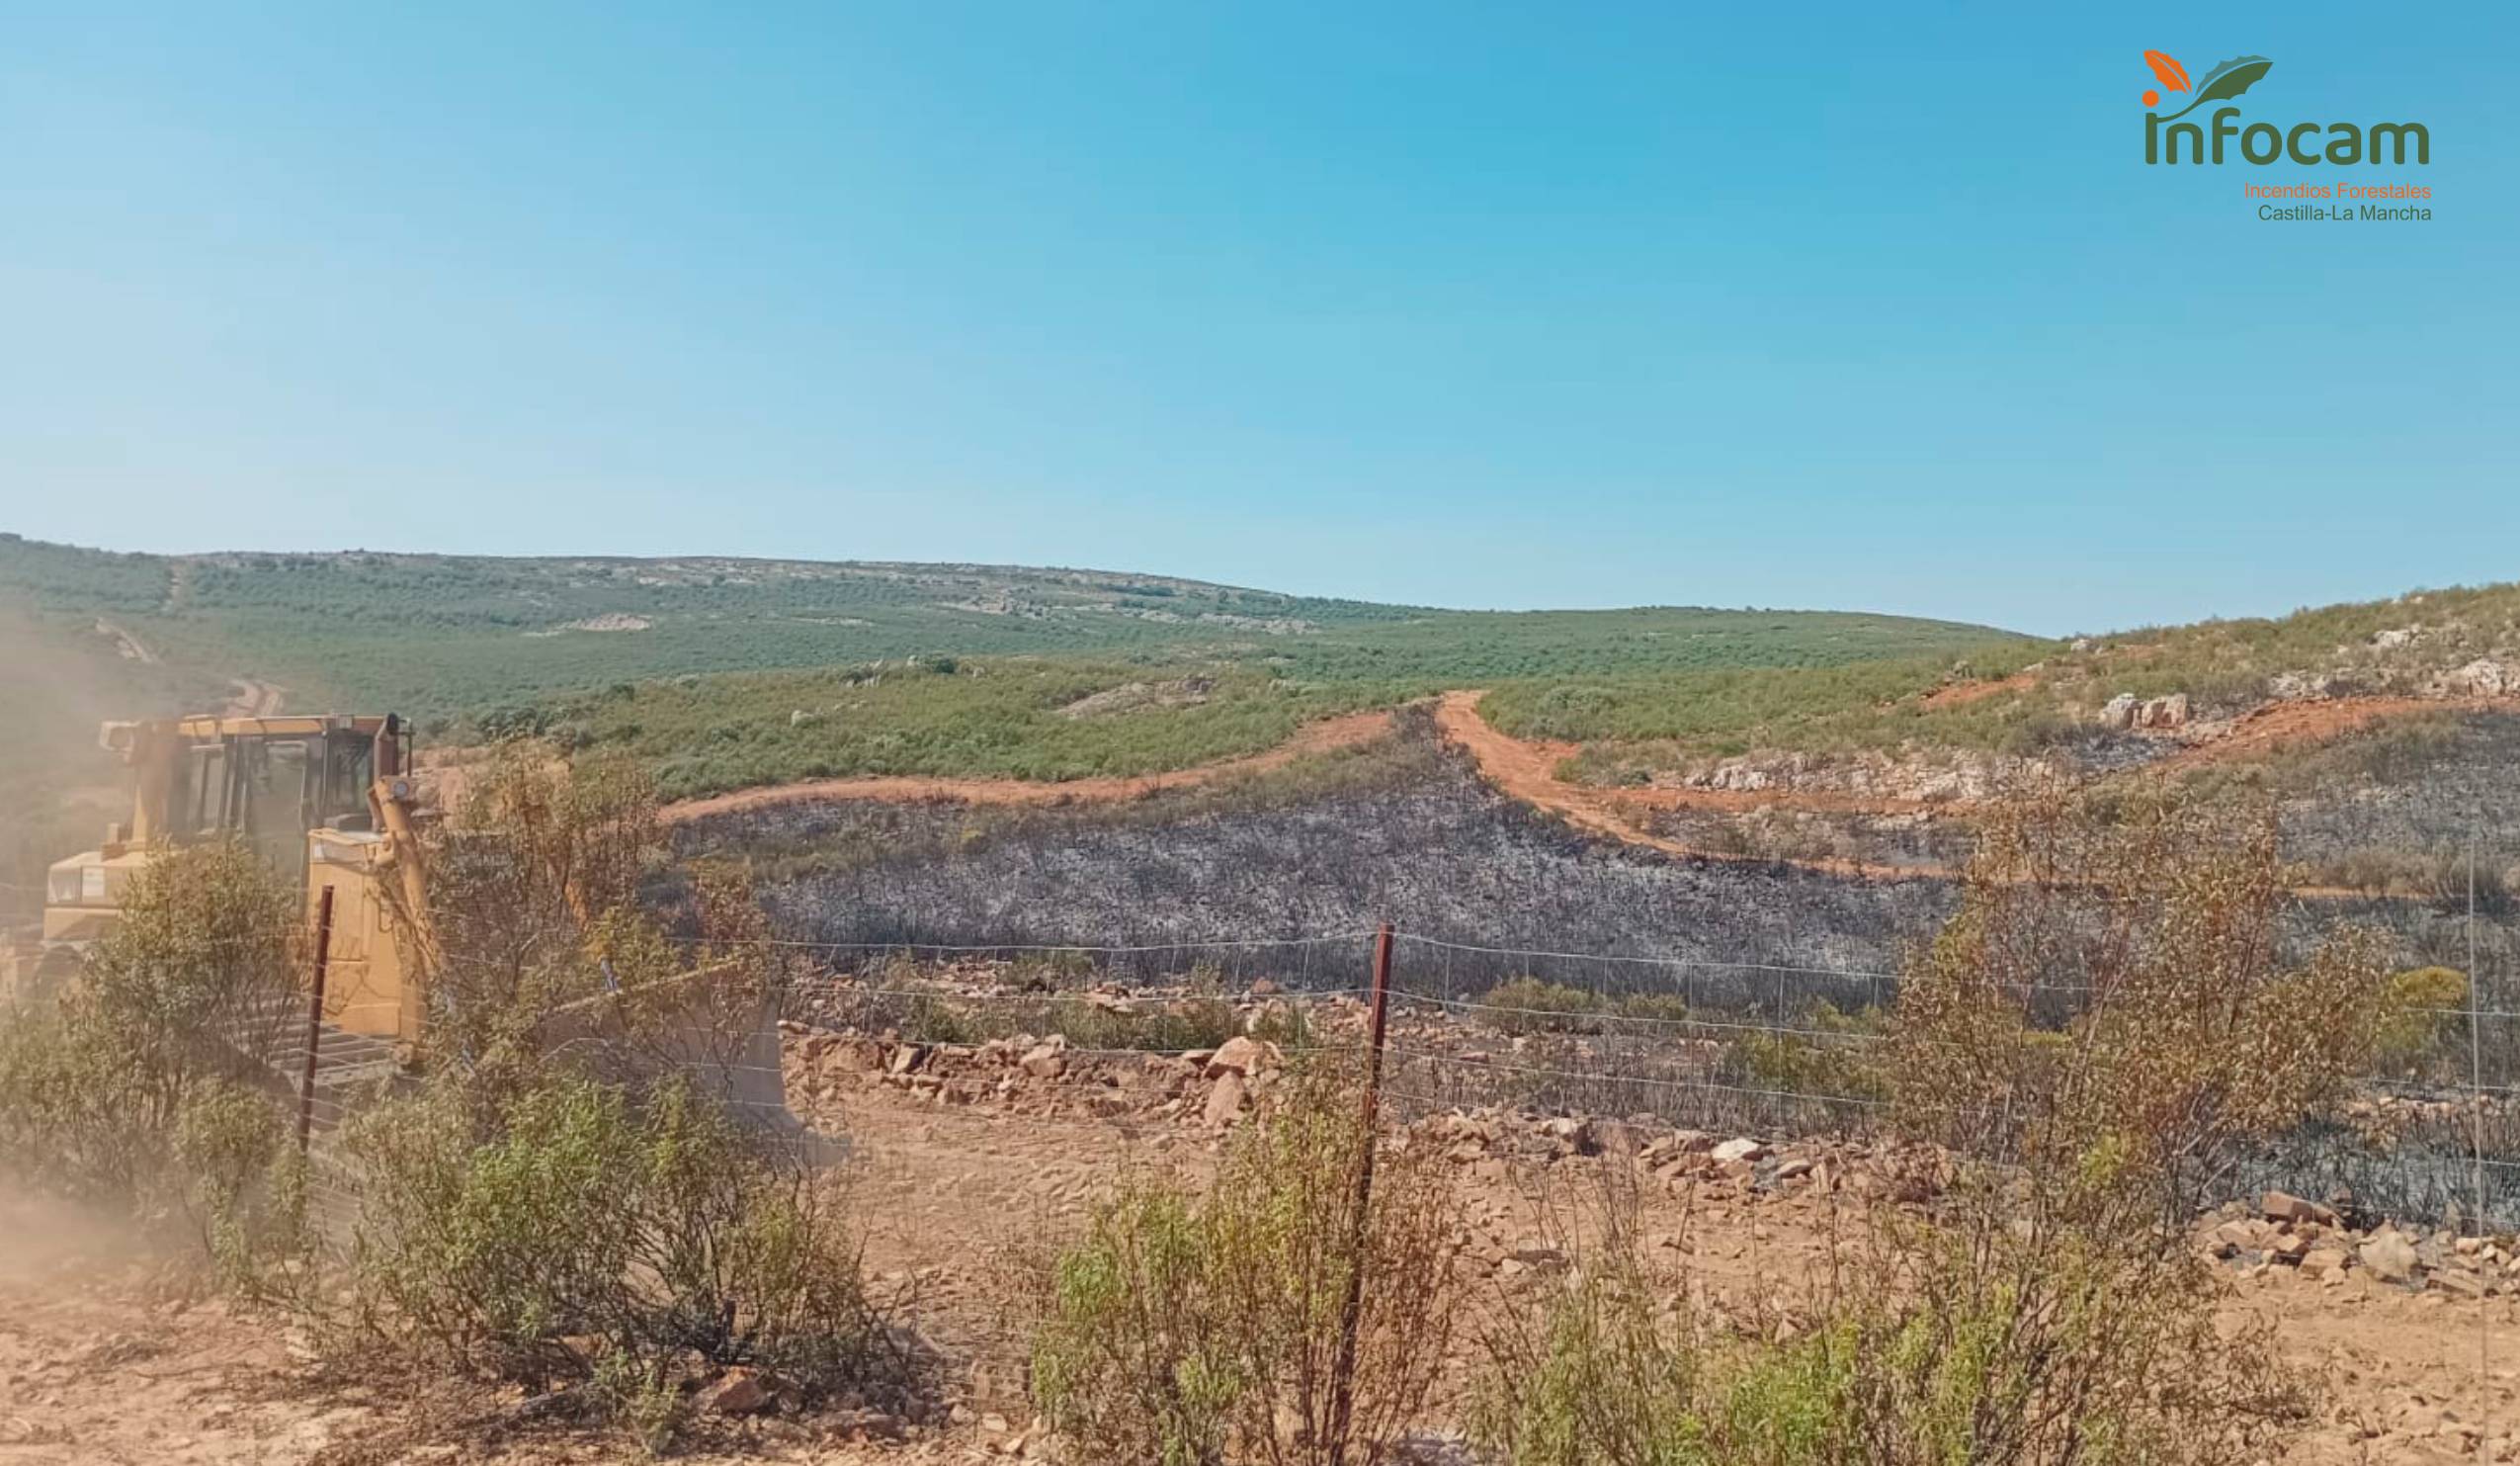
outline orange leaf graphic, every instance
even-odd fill
[[[2181,63],[2175,58],[2160,50],[2144,50],[2143,57],[2164,87],[2173,91],[2184,92],[2190,89],[2189,77]]]

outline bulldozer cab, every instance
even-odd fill
[[[173,725],[139,724],[108,725],[107,747],[121,741],[141,776],[131,839],[142,844],[161,838],[178,844],[206,836],[233,835],[250,841],[278,872],[296,881],[305,878],[304,839],[316,827],[356,832],[374,828],[368,791],[376,776],[380,742],[387,747],[387,763],[398,763],[400,732],[395,719],[184,720]]]
[[[111,827],[99,847],[56,862],[48,871],[42,941],[56,969],[75,966],[75,954],[113,928],[127,885],[160,849],[219,838],[245,839],[277,872],[299,887],[312,912],[328,889],[334,899],[327,1016],[349,1031],[380,1037],[409,1037],[416,1031],[420,999],[393,932],[396,890],[385,886],[408,840],[409,733],[399,718],[388,716],[202,717],[106,724],[100,739],[134,771],[131,819]]]

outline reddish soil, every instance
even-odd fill
[[[1933,709],[1967,705],[2007,692],[2025,690],[2035,685],[2038,679],[2035,672],[2024,670],[1999,679],[1951,683],[1937,688],[1920,699],[1922,707]]]
[[[1517,739],[1494,729],[1476,712],[1483,690],[1450,691],[1440,698],[1435,717],[1443,733],[1471,752],[1484,778],[1502,793],[1559,817],[1575,827],[1627,843],[1694,859],[1763,864],[1781,863],[1772,858],[1712,851],[1650,832],[1630,812],[1635,809],[1696,807],[1740,811],[1775,806],[1871,812],[1878,804],[1842,796],[1673,790],[1613,790],[1568,782],[1557,775],[1557,764],[1579,750],[1576,744]],[[1931,872],[1849,860],[1784,861],[1823,873],[1876,879],[1907,879]]]
[[[2420,698],[2404,696],[2363,696],[2276,703],[2263,706],[2237,720],[2226,733],[2187,746],[2145,767],[2147,772],[2171,773],[2207,764],[2332,740],[2387,719],[2431,711],[2479,711],[2497,706],[2493,700],[2475,698]],[[2505,699],[2498,706],[2511,706]]]
[[[1966,801],[1931,802],[1858,797],[1822,791],[1776,790],[1749,792],[1671,789],[1615,789],[1573,783],[1558,776],[1557,765],[1580,751],[1580,744],[1515,738],[1493,728],[1476,712],[1482,690],[1444,693],[1435,714],[1443,734],[1471,752],[1484,778],[1500,791],[1595,834],[1686,858],[1788,866],[1833,875],[1885,880],[1951,876],[1954,872],[1926,866],[1893,866],[1847,859],[1800,859],[1710,850],[1650,832],[1634,813],[1645,810],[1701,809],[1741,813],[1770,809],[1882,816],[1918,814],[1965,819],[1976,807]],[[2241,719],[2231,730],[2118,777],[2147,778],[2285,747],[2332,739],[2385,719],[2421,711],[2513,706],[2510,701],[2377,696],[2271,705]],[[2361,892],[2305,886],[2292,894],[2305,900],[2353,900]]]
[[[1363,745],[1388,733],[1392,720],[1387,710],[1345,715],[1308,725],[1284,743],[1258,753],[1167,773],[1055,781],[907,776],[879,776],[802,781],[676,802],[662,811],[667,823],[682,822],[716,815],[801,803],[860,800],[895,802],[946,801],[992,805],[1026,805],[1129,801],[1162,790],[1176,790],[1280,768],[1302,756]]]

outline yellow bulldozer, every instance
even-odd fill
[[[133,773],[132,817],[110,827],[100,847],[56,861],[47,870],[41,934],[16,954],[10,988],[23,998],[73,978],[86,948],[114,927],[127,883],[161,850],[211,839],[243,839],[302,886],[310,928],[329,901],[320,1021],[310,1025],[321,1052],[370,1077],[419,1042],[428,1014],[426,987],[433,953],[422,803],[410,729],[391,716],[200,716],[104,724],[101,739]],[[688,1073],[743,1114],[775,1130],[796,1133],[781,1085],[776,994],[765,992],[730,1017],[721,995],[648,994],[643,1027],[634,1068]],[[598,1000],[545,1015],[551,1042],[585,1048],[622,1033],[621,1004]]]
[[[396,911],[426,912],[425,869],[413,824],[416,805],[409,731],[396,716],[196,717],[104,724],[100,740],[133,772],[132,818],[109,827],[103,844],[50,865],[34,973],[42,983],[75,971],[78,953],[114,926],[126,885],[161,848],[217,838],[246,839],[277,869],[301,881],[310,913],[332,893],[326,1014],[344,1030],[382,1039],[416,1039],[421,1015],[417,931],[396,933]]]

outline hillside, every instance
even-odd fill
[[[1153,575],[1035,567],[720,559],[500,558],[344,553],[164,556],[115,554],[0,536],[0,609],[33,618],[106,655],[140,647],[163,664],[289,688],[293,705],[389,706],[419,718],[462,715],[562,691],[686,674],[839,666],[921,654],[1246,659],[1309,680],[1490,678],[1556,671],[1615,672],[1723,666],[1823,665],[1867,657],[1934,652],[2007,636],[1991,628],[1863,614],[1657,608],[1604,612],[1470,613],[1300,596]]]
[[[2042,647],[1990,648],[1959,667],[1930,658],[1889,659],[1809,670],[1735,669],[1502,682],[1476,705],[1486,726],[1544,755],[1558,776],[1597,792],[1558,797],[1622,807],[1642,838],[1720,853],[1880,867],[1948,867],[1964,847],[1973,809],[2003,792],[2065,782],[2149,780],[2264,791],[2282,806],[2288,854],[2304,884],[2425,898],[2443,888],[2442,861],[2474,844],[2494,897],[2520,873],[2520,812],[2508,792],[2507,751],[2520,742],[2520,584],[2426,591],[2259,619],[2145,629]]]
[[[1715,668],[1831,666],[1882,656],[1949,656],[2020,640],[1986,627],[1863,614],[1664,608],[1591,612],[1461,612],[1291,595],[1155,575],[1033,567],[719,559],[500,558],[365,553],[142,556],[0,537],[0,634],[25,692],[0,710],[0,795],[14,814],[0,880],[21,884],[50,856],[89,840],[118,777],[93,744],[98,720],[222,707],[401,711],[439,741],[522,728],[627,746],[655,768],[670,794],[693,795],[790,779],[865,774],[1064,778],[1151,773],[1266,749],[1306,720],[1481,681],[1550,674],[1613,676]],[[62,816],[62,799],[86,788],[97,807]]]
[[[2278,704],[2336,709],[2354,726],[2353,709],[2379,700],[2439,701],[2520,692],[2520,584],[2415,592],[2387,600],[2305,610],[2283,618],[2208,622],[1982,652],[1958,668],[1929,658],[1880,660],[1817,672],[1735,669],[1583,679],[1526,679],[1498,689],[1481,710],[1503,733],[1584,744],[1576,772],[1599,783],[1724,784],[1726,762],[1747,755],[1793,755],[1792,770],[1770,770],[1770,781],[1824,784],[1882,754],[1968,758],[2038,757],[2087,771],[2146,762],[2219,738]]]

